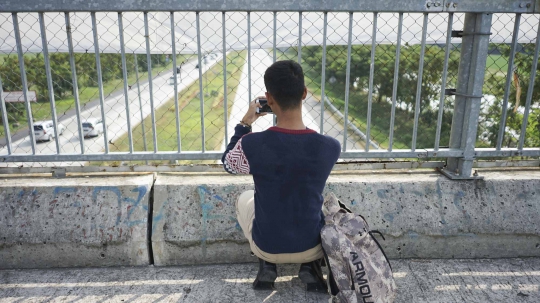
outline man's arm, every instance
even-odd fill
[[[248,159],[244,153],[242,146],[242,137],[251,132],[251,124],[258,119],[258,117],[266,115],[266,113],[260,114],[256,113],[256,109],[262,107],[257,100],[259,97],[250,103],[248,110],[241,122],[235,128],[235,133],[231,139],[222,157],[222,162],[225,170],[232,174],[249,174],[250,170]]]
[[[228,144],[227,148],[222,157],[222,161],[224,168],[228,173],[235,174],[249,174],[250,169],[248,161],[243,151],[242,144],[242,137],[247,134],[251,131],[249,127],[246,127],[240,124],[235,127],[235,133]]]

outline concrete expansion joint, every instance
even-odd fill
[[[148,209],[147,230],[147,234],[148,260],[148,264],[150,265],[154,265],[154,255],[152,247],[153,216],[154,194],[154,186],[158,176],[156,172],[152,173],[153,179],[150,191],[149,199],[148,204]]]

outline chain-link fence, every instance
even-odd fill
[[[466,13],[434,13],[312,12],[128,12],[98,12],[0,13],[0,78],[2,82],[2,116],[0,157],[4,165],[45,166],[72,165],[95,165],[110,161],[158,162],[207,160],[216,162],[251,100],[264,92],[263,71],[276,60],[290,59],[302,63],[309,93],[303,108],[304,123],[310,128],[338,139],[343,146],[342,159],[461,158],[473,150],[473,157],[540,156],[540,129],[539,80],[535,75],[538,59],[538,15],[516,13],[468,14],[489,19],[483,29],[466,30]],[[277,123],[272,115],[257,120],[254,130],[261,131]],[[465,81],[480,82],[480,94],[464,85]],[[482,79],[472,75],[477,68],[482,68]]]

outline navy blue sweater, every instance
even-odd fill
[[[250,133],[246,127],[237,125],[233,136],[221,160],[227,172],[235,174],[252,174],[255,185],[255,218],[253,224],[252,236],[255,243],[264,252],[273,254],[302,252],[315,247],[320,241],[320,231],[324,223],[322,212],[322,193],[327,179],[340,154],[340,143],[333,138],[319,134],[312,130],[290,130],[274,127],[260,133]]]

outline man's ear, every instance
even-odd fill
[[[304,87],[304,91],[302,96],[302,100],[305,100],[307,96],[307,89],[308,88]]]
[[[266,92],[265,91],[265,95],[269,106],[273,106],[275,103],[275,101],[273,97],[270,93]]]
[[[265,95],[267,99],[267,103],[270,107],[274,113],[281,111],[279,105],[270,93],[266,92],[265,91]]]

